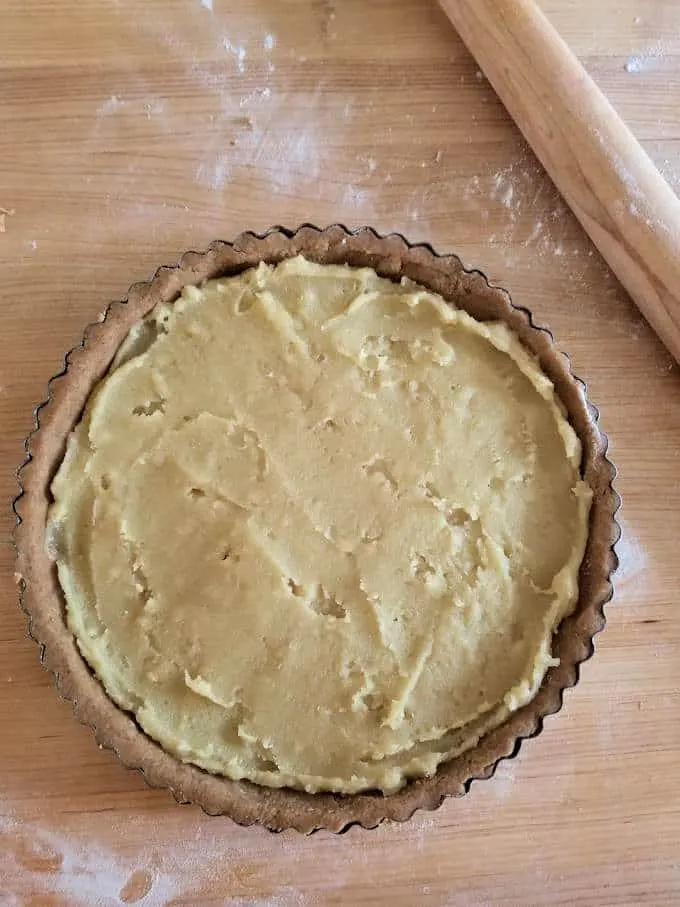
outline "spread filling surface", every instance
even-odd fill
[[[67,603],[67,620],[82,653],[115,703],[132,713],[145,732],[180,759],[235,779],[321,791],[397,790],[408,778],[432,774],[440,762],[465,750],[534,696],[550,664],[552,632],[577,601],[579,568],[584,552],[591,492],[580,476],[581,446],[547,377],[505,324],[482,324],[412,282],[392,283],[370,270],[312,264],[300,257],[186,289],[174,304],[161,304],[127,336],[106,378],[95,388],[54,481],[48,536]]]

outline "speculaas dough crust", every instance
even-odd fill
[[[54,673],[59,694],[72,702],[77,719],[91,727],[99,744],[113,749],[127,767],[141,770],[150,786],[169,789],[179,802],[197,802],[208,814],[226,814],[240,824],[260,823],[274,831],[291,827],[307,834],[321,828],[340,833],[354,823],[370,828],[387,819],[405,821],[419,808],[435,810],[448,795],[464,795],[472,780],[491,777],[500,759],[515,756],[523,739],[540,733],[544,717],[560,710],[564,690],[577,682],[580,664],[593,654],[593,638],[605,625],[603,607],[612,597],[611,575],[617,563],[614,547],[620,533],[614,516],[620,501],[612,486],[615,470],[606,457],[607,439],[598,426],[598,412],[586,399],[585,385],[571,373],[569,360],[555,348],[551,333],[534,325],[529,311],[513,305],[506,291],[490,286],[482,272],[465,270],[457,256],[438,256],[428,245],[410,245],[401,235],[380,236],[370,227],[351,232],[337,224],[322,230],[306,224],[293,232],[277,227],[261,235],[245,232],[232,242],[215,241],[204,253],[187,252],[176,267],[161,267],[149,282],[132,285],[125,300],[111,304],[98,322],[88,327],[81,345],[67,354],[63,371],[49,382],[47,400],[36,409],[36,427],[26,442],[27,458],[19,473],[20,492],[15,501],[17,565],[22,607],[29,619],[29,634],[40,646],[41,662]],[[289,789],[274,789],[214,776],[193,765],[181,763],[142,732],[132,716],[113,704],[80,654],[65,621],[65,604],[54,564],[45,550],[45,529],[50,497],[49,485],[64,454],[66,438],[79,419],[93,385],[103,377],[129,329],[161,301],[174,301],[183,286],[238,272],[264,261],[273,263],[300,253],[319,263],[370,266],[382,276],[397,279],[404,275],[438,293],[479,320],[504,320],[538,358],[545,373],[551,378],[583,445],[582,473],[594,492],[588,544],[580,574],[580,597],[574,614],[561,623],[554,640],[554,652],[561,664],[549,671],[535,699],[482,739],[475,748],[443,764],[432,778],[413,781],[389,797],[375,791],[353,795],[311,794]]]

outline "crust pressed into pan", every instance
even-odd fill
[[[178,800],[196,802],[209,814],[225,814],[242,824],[260,823],[272,829],[294,828],[306,833],[322,828],[338,832],[355,822],[369,828],[388,818],[404,821],[418,808],[435,809],[447,795],[464,794],[471,780],[490,776],[499,759],[515,754],[522,739],[538,733],[544,717],[560,709],[563,690],[577,682],[579,665],[593,653],[593,636],[604,627],[603,607],[612,595],[610,577],[617,564],[613,546],[619,534],[615,516],[619,499],[612,487],[614,469],[606,456],[606,439],[598,426],[596,409],[587,401],[584,384],[572,375],[567,358],[556,350],[550,333],[533,325],[529,311],[513,306],[506,291],[490,286],[482,273],[466,271],[455,256],[439,256],[426,246],[412,246],[398,234],[382,237],[369,228],[351,232],[336,224],[324,230],[305,225],[292,233],[277,227],[260,236],[245,232],[233,242],[214,242],[205,253],[186,252],[176,268],[161,268],[150,282],[133,286],[124,302],[111,304],[100,321],[88,328],[82,345],[67,355],[64,371],[50,382],[48,400],[37,409],[36,429],[27,441],[27,460],[20,472],[21,494],[16,498],[18,567],[23,607],[29,618],[31,635],[41,646],[42,661],[56,676],[60,695],[72,701],[77,718],[92,727],[99,743],[114,749],[124,765],[141,769],[150,785],[169,788]],[[321,265],[372,269],[379,277],[418,285],[483,324],[502,322],[530,355],[539,376],[547,376],[566,418],[564,431],[578,439],[581,455],[579,483],[592,492],[585,549],[578,577],[578,589],[552,639],[552,653],[537,676],[538,689],[482,727],[481,739],[471,739],[462,751],[453,748],[438,767],[430,760],[426,778],[413,769],[381,776],[367,772],[365,782],[339,787],[313,775],[275,777],[269,751],[253,751],[253,742],[263,749],[240,700],[234,765],[241,765],[244,739],[256,769],[236,777],[252,777],[260,783],[226,777],[222,766],[188,755],[169,744],[102,675],[110,696],[90,666],[98,664],[74,626],[72,602],[68,594],[68,618],[63,588],[70,591],[60,562],[61,583],[56,569],[60,543],[46,544],[46,531],[55,511],[53,480],[64,460],[67,439],[79,424],[93,389],[122,362],[119,352],[131,330],[151,314],[172,306],[185,288],[237,275],[264,263],[272,266],[297,256]],[[282,573],[295,615],[321,603],[310,624],[337,635],[338,645],[347,646],[343,634],[354,616],[341,594],[304,576],[304,566],[286,564]],[[404,732],[404,709],[372,712],[376,699],[362,674],[360,707],[384,729],[381,758]],[[379,460],[358,457],[377,507],[389,505],[398,481]],[[444,581],[426,557],[409,549],[415,578],[425,579],[430,599]],[[217,685],[183,667],[191,695],[199,694],[215,709]],[[443,507],[433,483],[422,483],[427,506]],[[362,372],[375,382],[381,351],[370,349],[371,368]],[[372,542],[383,532],[367,526],[356,530]],[[394,344],[403,343],[393,318],[390,336]],[[335,541],[336,525],[318,531]],[[396,647],[410,637],[392,633]],[[191,491],[203,495],[192,472]],[[278,562],[270,542],[267,563]],[[193,471],[204,467],[194,462],[182,467]],[[464,539],[469,524],[455,530]],[[398,629],[405,615],[394,612]],[[401,382],[413,391],[417,381]],[[412,652],[406,645],[405,665]],[[337,343],[351,343],[344,334]],[[231,543],[226,558],[234,559]],[[317,765],[316,752],[308,764]]]

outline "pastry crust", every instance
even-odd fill
[[[67,355],[64,371],[50,382],[48,400],[36,412],[37,429],[27,441],[28,460],[19,474],[22,492],[14,503],[19,521],[16,532],[22,605],[30,619],[30,634],[41,646],[42,661],[55,673],[61,695],[73,701],[77,717],[93,728],[100,744],[113,748],[126,766],[141,769],[151,786],[168,787],[178,800],[196,802],[211,814],[225,814],[246,825],[257,821],[272,829],[292,827],[306,833],[322,827],[337,832],[356,822],[370,828],[386,818],[405,820],[418,808],[436,808],[447,795],[464,793],[472,779],[490,776],[498,760],[517,751],[521,739],[539,732],[543,717],[560,709],[563,690],[577,681],[579,664],[593,653],[592,637],[604,626],[603,606],[612,595],[610,576],[617,562],[612,548],[619,534],[614,516],[619,500],[611,485],[615,470],[606,458],[606,439],[597,426],[597,411],[586,401],[584,385],[570,373],[568,360],[554,348],[550,333],[534,326],[528,311],[514,307],[505,291],[491,287],[480,272],[467,272],[455,256],[438,257],[428,246],[411,246],[399,235],[381,237],[367,228],[352,233],[337,225],[321,230],[307,225],[292,233],[277,227],[262,236],[244,233],[232,243],[216,242],[204,253],[186,252],[177,268],[160,268],[150,282],[133,286],[124,302],[111,304],[100,321],[88,329],[82,346]],[[583,476],[593,491],[589,538],[580,575],[580,594],[576,612],[562,623],[554,639],[553,651],[561,663],[549,671],[535,699],[486,736],[474,748],[442,765],[432,778],[415,781],[390,796],[371,792],[343,796],[268,788],[211,775],[193,765],[181,763],[143,733],[133,719],[112,702],[85,663],[65,622],[63,597],[53,563],[44,544],[51,480],[63,457],[66,438],[79,419],[92,387],[103,377],[130,328],[160,302],[172,302],[184,286],[251,268],[263,260],[271,264],[298,254],[318,263],[371,267],[380,275],[397,279],[405,276],[444,297],[479,320],[503,320],[538,358],[541,368],[553,382],[583,447]]]

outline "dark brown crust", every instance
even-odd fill
[[[226,814],[240,824],[260,823],[275,831],[291,827],[306,834],[321,828],[340,833],[354,823],[370,829],[385,819],[405,821],[419,808],[436,809],[447,795],[464,795],[472,780],[491,777],[499,760],[516,755],[523,739],[540,733],[544,717],[560,710],[564,690],[577,682],[580,664],[593,655],[593,638],[605,625],[603,608],[613,595],[610,578],[618,563],[613,549],[620,533],[614,516],[620,503],[612,484],[616,471],[606,457],[607,439],[598,426],[598,411],[586,400],[585,385],[571,374],[568,358],[556,350],[551,333],[534,325],[528,311],[513,305],[506,291],[490,286],[482,272],[465,270],[457,256],[439,256],[427,245],[412,246],[399,234],[382,237],[368,227],[352,232],[337,224],[322,230],[306,224],[293,232],[277,227],[262,235],[243,233],[232,243],[216,241],[203,253],[187,252],[176,267],[161,267],[150,282],[133,285],[124,301],[112,303],[98,322],[87,329],[82,345],[67,354],[62,372],[49,382],[48,399],[36,409],[36,428],[26,441],[27,458],[18,475],[21,491],[15,500],[17,561],[22,607],[29,619],[29,634],[40,646],[41,662],[55,674],[59,694],[72,702],[77,719],[91,727],[99,744],[113,749],[127,767],[141,770],[150,786],[168,788],[179,802],[196,802],[209,814]],[[561,664],[549,671],[535,699],[483,739],[477,747],[443,765],[433,778],[415,781],[391,796],[368,792],[349,796],[271,789],[214,776],[194,766],[180,763],[142,732],[131,716],[114,705],[85,663],[65,623],[63,595],[44,544],[50,482],[62,458],[67,435],[77,422],[94,383],[104,375],[129,328],[161,300],[174,301],[182,287],[221,275],[237,273],[264,260],[273,263],[300,253],[317,262],[369,266],[390,279],[406,276],[436,292],[481,320],[504,320],[536,356],[553,383],[583,444],[583,475],[594,491],[589,539],[580,577],[580,599],[575,613],[560,625],[553,648]]]

